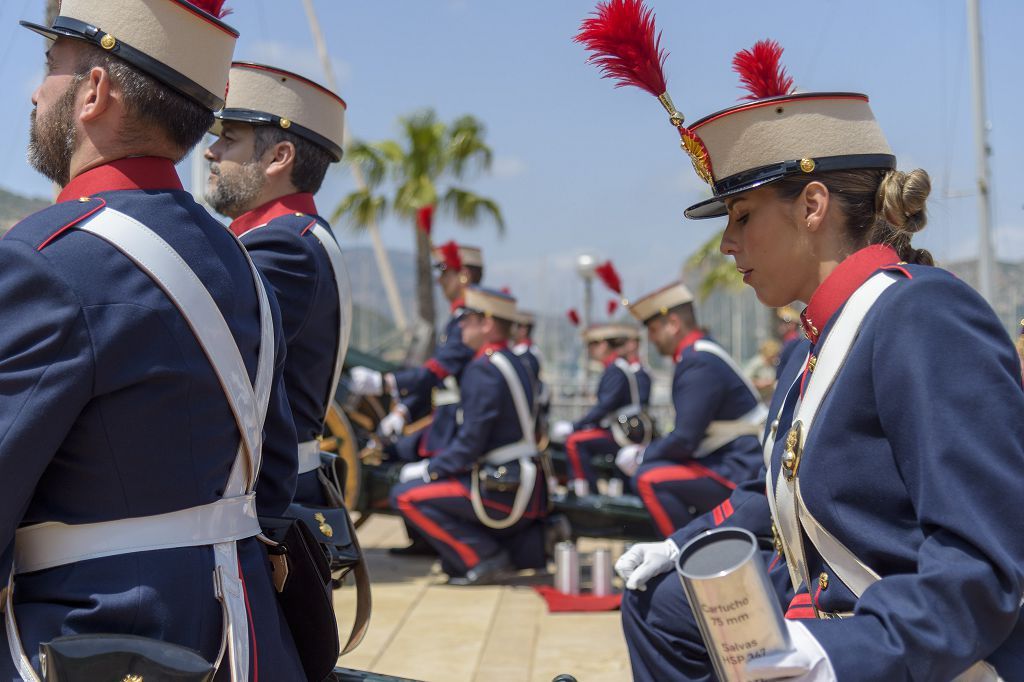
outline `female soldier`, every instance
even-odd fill
[[[966,284],[932,265],[932,256],[911,246],[911,236],[925,226],[929,178],[923,170],[901,173],[863,95],[850,93],[792,93],[792,82],[778,66],[781,48],[767,41],[737,55],[734,65],[752,89],[751,100],[684,127],[660,80],[643,71],[608,70],[660,96],[698,171],[712,186],[713,197],[686,210],[690,219],[729,215],[721,246],[766,306],[807,301],[801,323],[812,345],[794,382],[780,386],[765,443],[768,498],[752,504],[745,489],[744,508],[727,521],[750,526],[770,512],[781,552],[773,570],[786,571],[796,592],[786,617],[793,650],[747,663],[751,679],[844,680],[950,680],[969,670],[972,679],[1024,679],[1024,630],[1020,618],[1024,565],[1024,537],[1018,512],[1024,462],[1024,398],[1012,343],[988,304]],[[623,602],[623,616],[636,679],[699,679],[711,674],[687,629],[680,583],[674,576],[660,576],[642,596],[633,591]],[[649,37],[649,56],[657,54],[651,17],[637,0],[613,0],[585,25],[580,39],[597,52],[602,65],[635,58],[600,38],[624,33]],[[663,542],[638,546],[620,560],[621,573],[667,571],[692,527]]]

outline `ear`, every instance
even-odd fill
[[[805,186],[797,203],[800,213],[797,217],[798,223],[806,226],[809,231],[816,232],[821,228],[828,210],[830,199],[829,189],[822,183],[818,181],[812,181]]]
[[[78,118],[83,123],[94,121],[104,114],[113,105],[113,99],[111,91],[111,82],[109,74],[106,70],[100,67],[93,67],[79,87],[78,98],[82,103]]]
[[[270,162],[265,171],[268,177],[278,177],[290,180],[292,170],[295,160],[295,148],[292,142],[286,141],[282,141],[274,145],[264,156],[270,155]]]

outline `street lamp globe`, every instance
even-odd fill
[[[596,265],[596,260],[594,256],[589,254],[581,254],[577,259],[576,268],[579,275],[586,280],[593,278]]]

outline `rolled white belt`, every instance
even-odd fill
[[[483,457],[483,461],[488,464],[494,466],[498,466],[518,460],[525,457],[532,457],[538,454],[536,445],[523,441],[497,448],[489,452]]]
[[[96,558],[144,551],[219,544],[260,535],[254,492],[241,496],[221,499],[213,503],[158,515],[122,519],[95,523],[70,525],[59,522],[47,522],[20,528],[16,531],[14,555],[15,574],[25,573]]]
[[[434,389],[431,397],[433,406],[438,407],[446,405],[458,404],[461,400],[461,395],[458,383],[454,376],[448,376],[443,381],[442,386]]]
[[[598,425],[604,428],[608,428],[613,424],[618,422],[620,417],[632,417],[640,414],[644,411],[641,405],[629,405],[606,416]]]
[[[304,442],[298,444],[298,474],[303,474],[317,469],[320,465],[321,461],[320,457],[321,447],[321,443],[318,439]]]

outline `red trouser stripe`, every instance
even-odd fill
[[[236,550],[236,559],[238,567],[238,573],[242,585],[244,601],[247,614],[252,652],[253,682],[258,682],[258,650],[251,608],[246,584],[240,561],[237,557],[237,548]]]
[[[670,481],[693,480],[704,478],[709,478],[730,489],[735,489],[735,484],[713,471],[695,462],[690,462],[686,464],[660,467],[647,470],[638,476],[637,485],[639,493],[660,532],[667,537],[671,535],[675,529],[674,525],[665,509],[657,499],[653,489],[653,485]]]
[[[566,444],[566,451],[568,456],[573,470],[574,478],[579,479],[585,479],[586,477],[580,456],[579,447],[580,442],[612,437],[610,431],[604,429],[594,428],[590,428],[574,432],[567,437]]]
[[[406,518],[424,532],[438,540],[452,547],[469,569],[473,567],[480,561],[477,553],[468,545],[459,541],[424,514],[416,507],[416,503],[432,499],[451,497],[460,497],[469,498],[468,492],[459,482],[454,481],[432,483],[411,489],[398,496],[397,503],[400,510]]]

